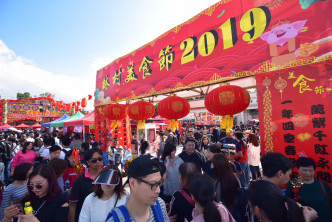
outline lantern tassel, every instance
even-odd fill
[[[176,119],[171,119],[171,121],[167,129],[172,130],[172,132],[174,132],[179,129],[179,121]]]
[[[139,120],[138,125],[138,129],[145,129],[145,120]]]
[[[118,120],[113,120],[110,126],[111,129],[113,129],[117,128],[118,124]]]
[[[233,123],[234,117],[231,115],[224,115],[222,118],[222,120],[220,128],[222,129],[226,129],[226,131],[227,133],[231,131],[229,130],[233,128]]]

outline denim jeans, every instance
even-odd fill
[[[5,165],[3,173],[2,180],[6,185],[8,185],[10,181],[11,165],[11,161],[6,162],[8,163],[4,163],[4,167]]]
[[[252,180],[255,180],[260,177],[261,173],[260,175],[260,171],[259,166],[254,166],[250,165],[250,167],[249,165],[252,177]]]
[[[249,166],[248,162],[239,162],[240,165],[242,169],[242,175],[240,176],[240,180],[242,184],[243,187],[248,187],[250,180],[250,173]]]
[[[161,156],[162,156],[164,151],[159,149],[158,148],[157,155],[157,159],[160,160]]]

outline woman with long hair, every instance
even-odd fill
[[[121,173],[116,165],[109,165],[104,168],[94,182],[95,186],[94,191],[85,198],[79,218],[79,222],[104,222],[109,212],[114,208],[125,204],[128,194],[124,189],[122,182],[122,177]]]
[[[38,157],[36,153],[33,149],[33,143],[31,142],[25,142],[23,146],[22,151],[19,151],[14,157],[11,164],[11,175],[13,175],[15,167],[21,163],[25,163],[23,162],[34,164],[34,162],[37,158]]]
[[[174,193],[171,201],[169,215],[171,219],[176,221],[179,222],[183,222],[186,218],[187,222],[192,220],[192,212],[194,208],[195,204],[191,197],[190,188],[190,184],[192,180],[195,175],[200,174],[200,172],[194,163],[186,162],[187,163],[182,163],[179,168],[179,180],[181,185],[183,189],[178,191]]]
[[[232,216],[225,206],[221,203],[217,203],[213,201],[215,193],[214,185],[212,180],[209,176],[205,175],[196,175],[192,180],[190,188],[191,193],[195,202],[195,207],[192,214],[193,218],[192,222],[203,222],[201,221],[210,222],[236,222]]]
[[[206,150],[210,142],[208,136],[205,135],[203,136],[202,137],[200,145],[200,151],[203,152]]]
[[[303,213],[301,209],[295,201],[288,197],[284,196],[280,188],[274,184],[270,182],[262,180],[258,180],[253,182],[249,185],[248,192],[248,199],[251,210],[262,222],[278,221],[291,222],[304,222],[305,220]]]
[[[14,182],[7,186],[4,190],[2,196],[1,207],[0,218],[0,222],[4,217],[4,209],[11,205],[11,203],[15,202],[19,202],[15,204],[20,204],[21,199],[23,199],[28,193],[27,185],[28,179],[33,169],[33,165],[30,163],[21,163],[15,167],[15,172],[14,170],[13,178]]]
[[[227,158],[224,154],[216,154],[212,159],[212,163],[214,167],[213,175],[212,177],[214,182],[216,193],[216,201],[218,202],[222,202],[227,208],[231,213],[233,210],[234,202],[236,193],[236,189],[240,187],[240,184],[238,180],[234,174],[230,164]]]
[[[251,172],[252,178],[252,180],[255,180],[261,176],[259,167],[260,161],[260,155],[261,151],[258,139],[256,135],[252,133],[251,132],[248,136],[248,159],[249,167]]]
[[[5,209],[5,216],[2,222],[10,222],[14,216],[19,216],[21,222],[60,222],[58,221],[65,222],[68,220],[68,204],[66,199],[58,185],[56,175],[52,167],[46,164],[47,165],[42,165],[34,169],[29,178],[28,185],[29,194],[22,200],[22,208],[29,202],[34,212],[24,215],[18,215],[21,211],[16,207],[11,206]]]
[[[183,161],[180,157],[175,155],[176,153],[176,148],[173,144],[167,143],[164,148],[164,152],[161,159],[162,163],[166,166],[166,173],[165,171],[166,178],[164,182],[163,189],[163,194],[164,200],[166,203],[170,203],[172,195],[177,191],[181,189],[181,186],[179,180],[179,168]]]
[[[207,161],[204,165],[202,169],[204,173],[210,176],[211,178],[213,175],[213,171],[212,158],[213,158],[215,154],[220,154],[221,152],[221,151],[220,147],[216,144],[212,144],[206,147],[208,148],[205,151],[205,155],[207,159]]]

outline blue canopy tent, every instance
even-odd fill
[[[49,128],[52,122],[53,123],[54,123],[68,119],[70,117],[66,114],[64,114],[64,115],[57,119],[53,121],[46,123],[42,124],[42,128]]]

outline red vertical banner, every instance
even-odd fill
[[[317,171],[317,178],[326,180],[331,185],[332,143],[332,62],[328,61],[301,67],[293,68],[265,73],[257,75],[257,87],[261,142],[263,154],[267,152],[279,152],[285,155],[294,162],[301,156],[312,158],[316,161]]]

